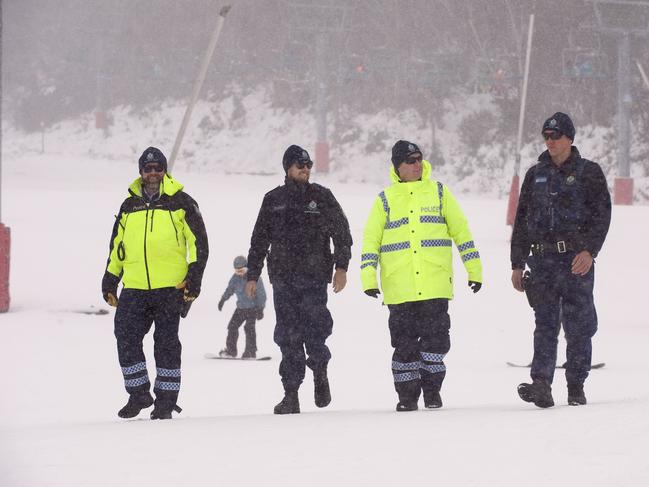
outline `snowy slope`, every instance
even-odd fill
[[[558,373],[555,380],[555,409],[540,410],[519,400],[515,386],[526,378],[526,370],[505,367],[505,360],[525,362],[531,358],[532,315],[523,296],[510,289],[505,201],[461,198],[485,266],[485,287],[475,296],[466,288],[461,262],[456,258],[456,298],[451,304],[452,342],[442,410],[397,414],[391,377],[387,309],[360,292],[358,269],[363,224],[379,185],[345,184],[314,175],[314,180],[330,186],[347,212],[355,241],[348,286],[341,295],[330,295],[330,307],[335,320],[330,371],[333,403],[322,411],[313,406],[310,372],[300,393],[303,414],[286,417],[272,416],[272,407],[282,396],[277,370],[279,353],[272,341],[273,311],[258,326],[259,351],[274,356],[271,362],[227,362],[203,360],[203,352],[218,350],[224,344],[226,324],[235,303],[231,299],[220,314],[215,307],[230,274],[232,257],[247,250],[249,236],[264,192],[281,183],[280,176],[247,176],[175,173],[201,206],[210,237],[211,254],[201,296],[182,325],[183,357],[182,414],[172,421],[151,423],[143,412],[137,420],[121,421],[115,416],[125,399],[112,330],[112,315],[88,316],[70,311],[103,305],[99,289],[114,215],[137,169],[134,163],[56,155],[10,156],[4,160],[2,220],[12,229],[11,312],[0,316],[0,365],[5,372],[0,403],[0,487],[235,485],[239,486],[358,485],[535,486],[548,485],[637,486],[649,484],[649,389],[647,385],[649,330],[644,306],[647,266],[635,243],[648,240],[647,207],[615,207],[612,230],[597,264],[596,288],[600,330],[594,341],[594,361],[607,361],[605,369],[593,372],[587,384],[588,407],[566,407],[565,378]],[[146,346],[152,361],[151,339]]]

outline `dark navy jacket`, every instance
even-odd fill
[[[268,258],[268,272],[271,283],[278,281],[289,281],[297,277],[316,282],[331,282],[334,267],[347,270],[351,254],[352,239],[347,218],[331,191],[323,186],[314,183],[298,184],[287,178],[285,184],[274,189],[265,195],[253,232],[248,257],[248,280],[257,280],[262,270],[265,258]],[[333,241],[334,251],[332,255],[330,241]]]
[[[606,180],[601,168],[598,164],[581,157],[577,148],[573,146],[570,158],[558,168],[552,161],[547,150],[539,156],[539,162],[528,170],[523,181],[511,242],[511,260],[513,269],[523,269],[533,244],[554,244],[560,241],[566,242],[570,249],[575,252],[586,250],[595,258],[602,246],[609,228],[611,216],[611,201]]]

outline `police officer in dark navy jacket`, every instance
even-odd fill
[[[323,186],[308,181],[313,163],[307,151],[296,145],[291,145],[284,153],[283,166],[286,173],[285,184],[276,188],[265,195],[253,232],[248,257],[248,270],[246,294],[254,296],[265,258],[268,262],[268,275],[273,288],[276,323],[274,339],[283,354],[279,370],[285,393],[283,400],[273,409],[275,414],[300,413],[298,390],[305,376],[305,366],[311,368],[314,375],[314,394],[316,407],[326,407],[331,400],[327,369],[331,354],[324,341],[332,333],[333,321],[327,306],[327,284],[333,280],[333,292],[339,292],[346,286],[346,273],[351,255],[352,239],[347,218],[331,191]],[[330,241],[333,241],[334,250],[332,255]]]
[[[558,111],[544,122],[542,132],[547,150],[540,155],[539,162],[528,170],[523,183],[511,241],[512,284],[517,291],[525,291],[535,314],[534,353],[531,370],[532,382],[518,385],[518,393],[523,400],[539,407],[550,407],[554,405],[551,389],[556,362],[559,330],[563,321],[567,349],[566,375],[568,390],[568,404],[583,405],[587,403],[583,387],[591,366],[591,340],[597,329],[597,317],[593,299],[594,261],[603,244],[609,228],[611,215],[611,202],[606,179],[599,165],[582,157],[573,143],[576,130],[569,116]],[[530,269],[529,274],[524,272],[526,264]]]

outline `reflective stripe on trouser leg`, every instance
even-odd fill
[[[169,369],[158,367],[156,380],[154,386],[154,391],[158,392],[167,391],[176,392],[180,390],[181,374],[181,369]]]
[[[128,366],[121,368],[124,379],[125,388],[128,393],[131,394],[142,391],[148,391],[150,386],[148,375],[145,362],[141,362]]]
[[[428,352],[420,352],[421,360],[420,370],[422,381],[422,387],[425,391],[439,391],[445,377],[446,369],[445,365],[443,361],[445,354],[440,354]]]
[[[151,303],[152,314],[155,322],[154,335],[154,352],[157,369],[157,376],[153,387],[156,397],[155,406],[168,410],[176,404],[181,382],[181,356],[182,346],[180,342],[178,333],[180,317],[180,310],[183,302],[180,290],[172,288],[162,288],[151,291],[152,298]]]
[[[126,288],[122,290],[119,297],[119,303],[115,314],[114,329],[119,360],[126,390],[130,394],[149,391],[150,386],[142,344],[143,338],[150,329],[152,324],[151,317],[146,313],[148,291],[144,291]]]
[[[401,362],[394,360],[392,362],[392,370],[395,388],[401,402],[418,402],[421,389],[421,378],[419,370],[420,365],[420,361],[410,362]]]

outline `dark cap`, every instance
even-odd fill
[[[544,122],[542,129],[542,133],[548,130],[553,130],[558,132],[564,135],[571,140],[574,141],[575,133],[575,128],[573,123],[571,119],[567,114],[561,112],[557,112],[554,114]]]
[[[141,155],[138,162],[140,172],[144,166],[149,163],[157,163],[161,164],[166,173],[167,170],[167,160],[163,153],[157,148],[153,147],[148,147]]]
[[[394,145],[392,149],[392,155],[391,160],[396,169],[399,165],[405,161],[409,156],[418,152],[421,156],[423,154],[417,144],[408,141],[402,140],[398,140]]]
[[[283,156],[283,167],[286,173],[290,167],[297,162],[303,162],[305,163],[312,162],[308,153],[306,150],[296,145],[290,145],[286,150]]]

